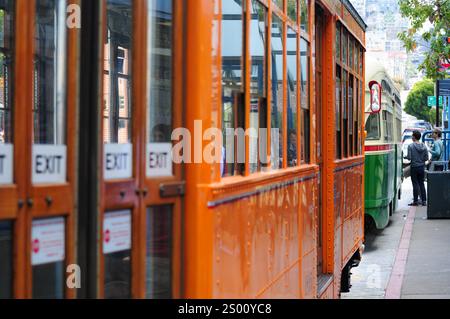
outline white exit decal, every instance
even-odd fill
[[[173,175],[172,158],[172,143],[151,143],[147,145],[147,167],[146,172],[147,177],[168,177]]]
[[[67,168],[66,170],[67,147],[64,145],[33,145],[32,156],[32,180],[33,184],[66,183]]]
[[[132,144],[104,144],[104,179],[107,180],[130,178],[132,177]]]
[[[11,184],[13,183],[13,145],[7,144],[0,144],[0,185]]]

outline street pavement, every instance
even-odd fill
[[[399,202],[399,208],[393,215],[388,226],[383,230],[366,234],[366,249],[359,267],[352,269],[352,287],[350,293],[341,294],[342,299],[382,299],[386,298],[423,299],[450,298],[450,220],[427,220],[426,215],[426,207],[418,207],[410,212],[408,205],[412,200],[412,187],[410,179],[405,179],[402,188],[402,198]]]

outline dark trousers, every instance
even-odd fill
[[[426,197],[426,192],[424,183],[425,173],[425,167],[423,166],[421,167],[411,167],[411,176],[413,187],[413,189],[414,203],[418,203],[418,198],[419,194],[420,194],[422,202],[426,202],[427,198]]]

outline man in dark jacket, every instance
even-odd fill
[[[421,133],[418,131],[414,131],[412,137],[413,143],[408,146],[408,153],[406,159],[411,160],[411,176],[413,187],[414,202],[408,205],[411,206],[418,206],[419,204],[418,197],[420,192],[422,204],[424,206],[426,206],[426,192],[424,183],[425,173],[425,163],[428,161],[429,157],[427,148],[424,144],[420,142],[421,137]]]

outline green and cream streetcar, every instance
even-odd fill
[[[381,87],[381,108],[379,113],[372,112],[370,103],[366,103],[366,129],[367,133],[365,145],[365,211],[366,229],[374,227],[381,230],[389,224],[389,218],[398,207],[398,200],[401,196],[402,174],[402,154],[401,139],[402,111],[400,93],[383,67],[376,63],[367,63],[366,76],[366,83],[378,83]],[[371,92],[369,86],[366,86],[366,101],[371,101]]]

